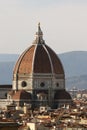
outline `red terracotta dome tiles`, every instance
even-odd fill
[[[45,45],[50,55],[52,62],[55,75],[56,74],[64,74],[64,70],[60,60],[54,51],[51,49],[46,45]]]
[[[34,61],[34,71],[33,69],[34,73],[52,73],[50,61],[47,53],[42,45],[38,45],[36,51]]]
[[[32,73],[32,66],[33,58],[35,47],[33,44],[27,51],[24,51],[26,52],[22,55],[20,57],[15,67],[14,72],[18,71],[16,72],[18,73],[28,73],[28,74]],[[21,60],[20,61],[20,59],[21,59]]]
[[[16,91],[13,96],[12,98],[17,100],[18,99],[31,99],[32,98],[31,94],[27,92],[24,90],[18,90],[20,91]]]

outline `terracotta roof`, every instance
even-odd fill
[[[32,98],[31,93],[27,92],[24,90],[18,90],[20,91],[16,91],[12,97],[13,100],[18,100],[16,99],[24,100],[22,99],[27,100],[29,99],[30,100]]]
[[[14,69],[14,73],[29,73],[27,74],[32,73],[32,68],[33,58],[35,47],[35,45],[32,45],[32,46],[23,52],[22,54],[19,58],[16,64]]]
[[[57,99],[70,99],[71,100],[72,99],[69,93],[65,90],[60,90],[56,91],[56,92],[54,96],[55,101]]]

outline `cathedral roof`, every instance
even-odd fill
[[[12,99],[15,100],[19,99],[22,100],[29,100],[27,99],[31,100],[32,98],[32,97],[31,93],[27,92],[24,90],[20,90],[18,91],[17,91],[13,94]]]
[[[48,73],[63,74],[64,76],[64,71],[63,67],[59,58],[56,54],[50,47],[46,45],[44,40],[43,39],[43,35],[42,31],[40,27],[40,24],[38,24],[38,31],[36,33],[36,38],[31,46],[25,50],[19,58],[15,66],[14,70],[14,74],[18,73],[21,74],[25,74],[40,73]]]
[[[71,100],[71,97],[69,93],[65,90],[60,90],[56,91],[56,92],[54,96],[54,99],[57,100],[63,99],[67,99]]]

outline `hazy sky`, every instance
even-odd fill
[[[43,38],[48,46],[52,47],[55,52],[56,50],[56,53],[61,53],[71,51],[87,51],[87,0],[0,0],[0,53],[16,53],[21,54],[26,48],[30,46],[35,38],[35,34],[37,30],[37,25],[39,21],[41,24],[41,28],[43,32]]]

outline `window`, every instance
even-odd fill
[[[59,83],[56,83],[56,87],[59,87]]]
[[[26,81],[23,81],[21,85],[23,86],[21,87],[26,87],[27,85]]]
[[[45,86],[45,83],[43,82],[41,82],[40,86],[43,87]]]

